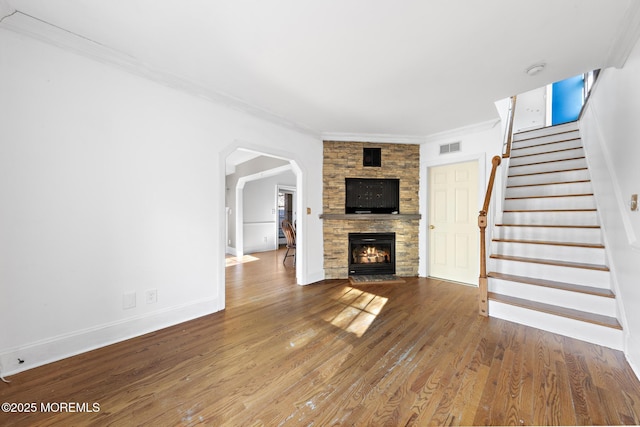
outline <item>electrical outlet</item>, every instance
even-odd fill
[[[130,309],[135,307],[136,305],[136,293],[134,292],[123,293],[123,309]]]
[[[146,290],[146,303],[148,304],[152,304],[157,303],[157,289]]]

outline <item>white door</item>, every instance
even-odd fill
[[[429,276],[470,284],[477,285],[479,273],[479,231],[477,223],[478,211],[478,165],[476,161],[429,168]]]

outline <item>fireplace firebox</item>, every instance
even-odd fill
[[[395,233],[349,233],[349,275],[356,275],[395,274],[396,270],[395,253]]]

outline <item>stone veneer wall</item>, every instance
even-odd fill
[[[377,143],[324,141],[323,178],[323,214],[345,214],[345,178],[400,178],[400,214],[419,214],[419,145],[411,144],[383,144]],[[416,276],[418,272],[418,240],[419,220],[387,215],[382,220],[358,219],[358,215],[353,215],[353,219],[324,219],[323,229],[324,239],[324,261],[325,279],[348,278],[348,232],[396,232],[396,275],[401,276]],[[363,151],[365,147],[371,148],[380,147],[382,155],[382,167],[363,167]]]

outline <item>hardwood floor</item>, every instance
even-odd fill
[[[281,263],[283,253],[255,253],[256,260],[227,267],[227,310],[10,377],[11,384],[0,383],[0,401],[21,403],[73,402],[99,404],[99,413],[0,413],[0,425],[152,425],[273,426],[380,425],[396,426],[455,425],[594,425],[640,424],[640,384],[620,352],[496,319],[477,316],[476,288],[423,278],[407,278],[405,284],[353,285],[346,280],[330,280],[303,287],[295,285],[294,269]]]

